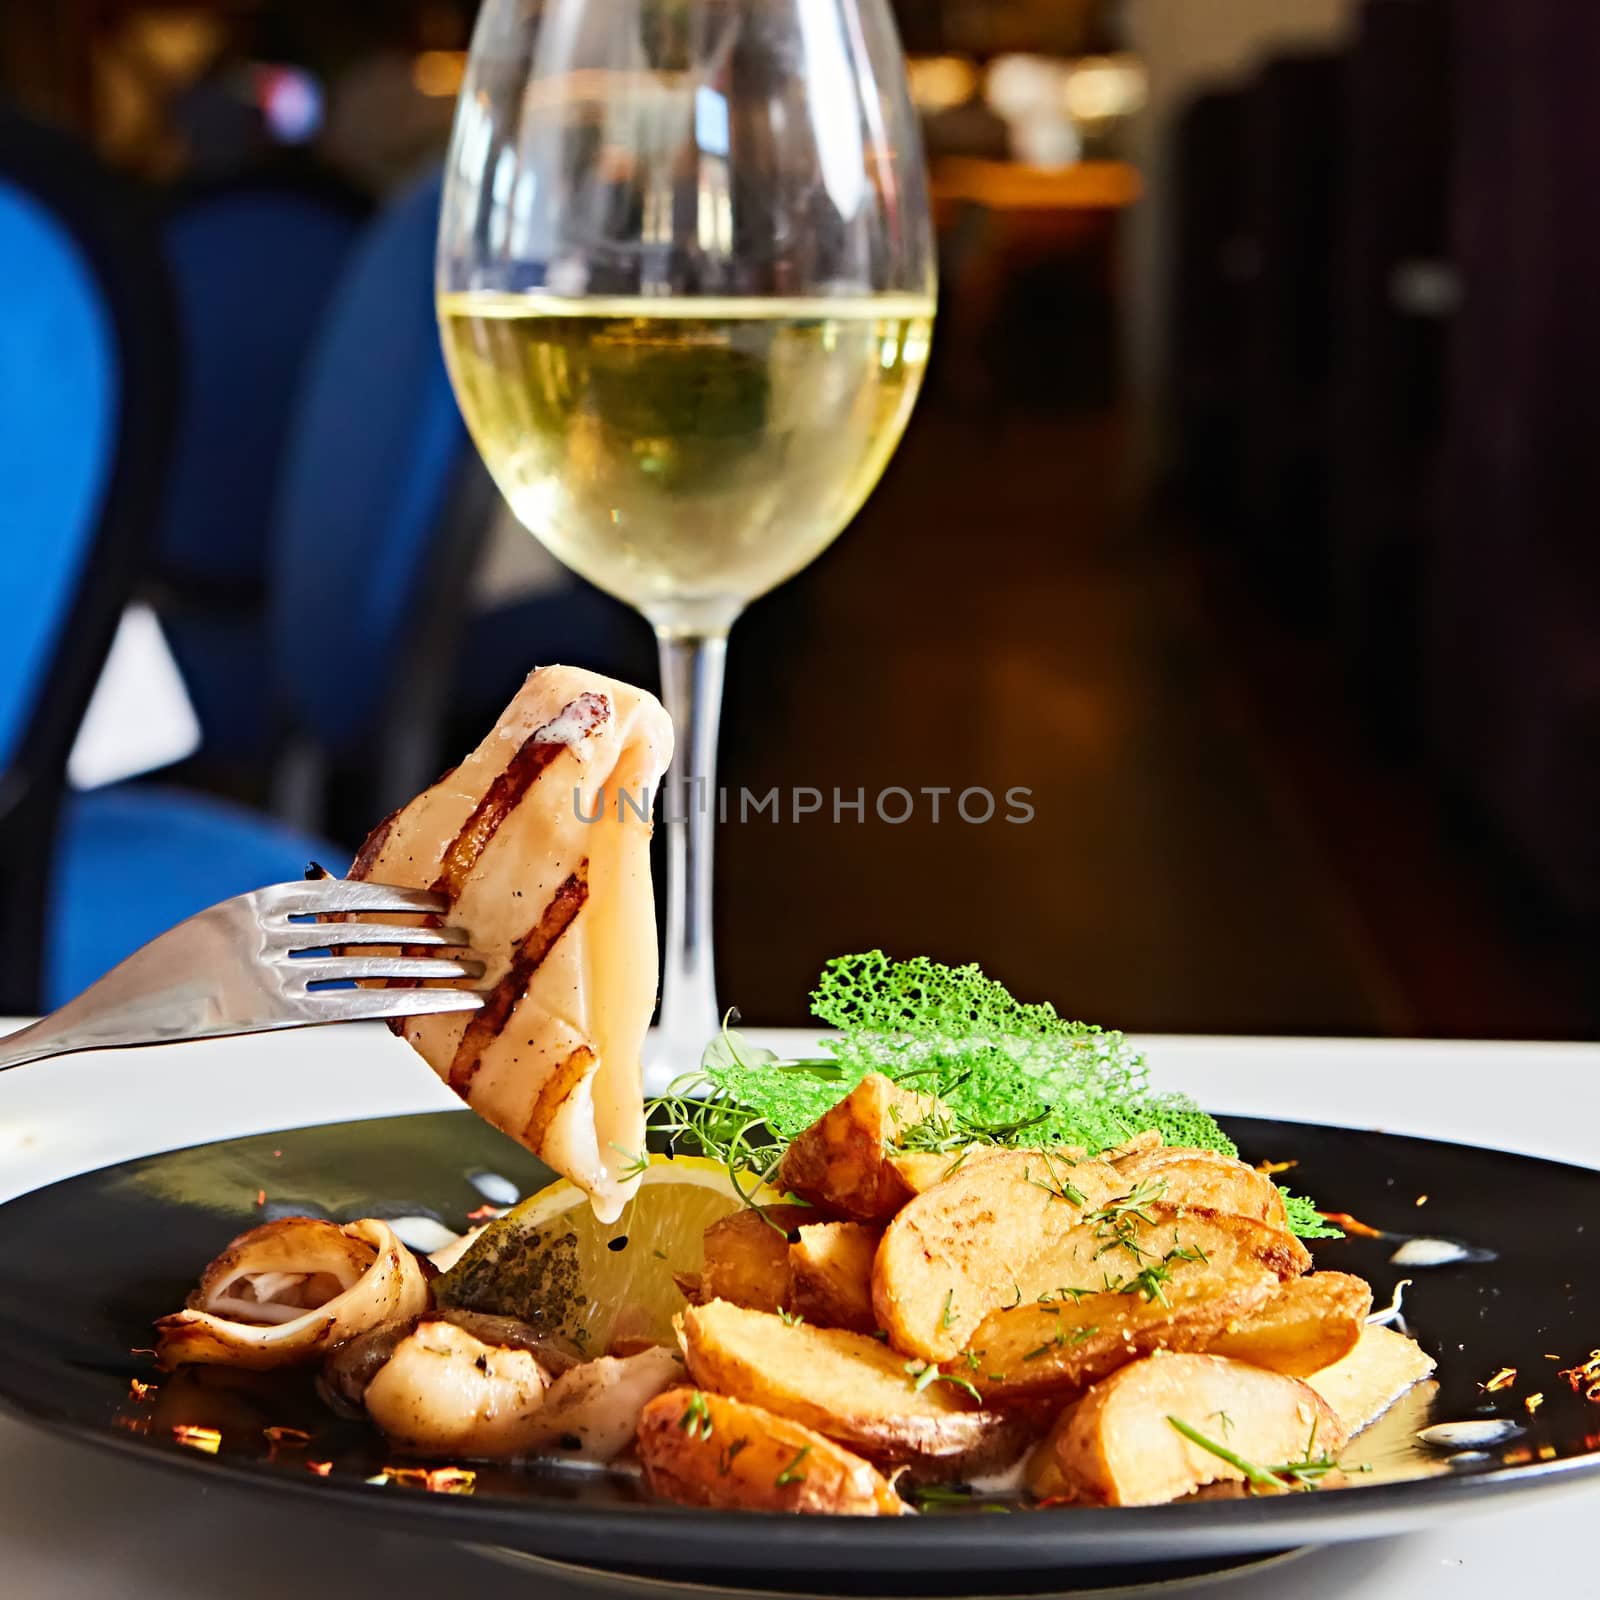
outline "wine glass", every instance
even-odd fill
[[[895,450],[919,389],[931,338],[936,273],[924,167],[900,49],[886,0],[485,0],[477,22],[448,157],[437,264],[441,333],[454,388],[479,451],[517,517],[567,566],[642,611],[658,635],[664,700],[679,742],[667,791],[667,940],[661,1013],[649,1074],[653,1087],[695,1063],[720,1022],[712,963],[711,902],[716,749],[727,631],[745,606],[814,559],[855,515]]]

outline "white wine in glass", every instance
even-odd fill
[[[680,735],[668,806],[667,950],[653,1085],[693,1066],[719,1021],[711,956],[710,905],[716,733],[726,632],[745,605],[810,562],[853,518],[898,444],[926,368],[933,320],[934,262],[921,153],[897,41],[883,0],[485,0],[452,137],[439,251],[439,314],[447,361],[466,420],[491,473],[522,523],[571,569],[644,612],[660,640],[664,696]]]
[[[561,560],[593,583],[645,610],[687,611],[703,601],[715,612],[771,588],[811,561],[860,508],[898,442],[927,361],[932,315],[925,299],[798,300],[558,301],[535,295],[465,294],[441,298],[441,325],[460,401],[480,449],[515,513]]]

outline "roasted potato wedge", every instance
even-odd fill
[[[1157,1129],[1148,1129],[1132,1136],[1121,1144],[1102,1152],[1101,1159],[1118,1165],[1132,1158],[1160,1148],[1164,1142],[1162,1134]]]
[[[1338,1272],[1315,1272],[1283,1283],[1270,1300],[1235,1322],[1203,1347],[1206,1351],[1293,1376],[1307,1377],[1333,1365],[1355,1349],[1371,1306],[1371,1289],[1362,1279]]]
[[[1192,1351],[1207,1349],[1223,1329],[1268,1305],[1279,1288],[1279,1231],[1245,1218],[1156,1207],[1124,1218],[1115,1247],[1095,1246],[1095,1225],[1083,1228],[1100,1257],[1078,1282],[1087,1285],[1110,1278],[1117,1288],[1090,1293],[1069,1284],[1042,1298],[989,1314],[978,1327],[963,1358],[952,1369],[969,1376],[988,1403],[1004,1406],[1064,1403],[1126,1364],[1157,1349]]]
[[[946,1360],[960,1352],[989,1311],[1036,1297],[1041,1290],[1068,1281],[1045,1264],[1088,1212],[1127,1190],[1127,1179],[1110,1165],[1049,1151],[1005,1150],[976,1163],[964,1164],[941,1182],[907,1202],[888,1225],[873,1268],[874,1315],[896,1349],[927,1360]]]
[[[786,1308],[813,1324],[871,1334],[877,1329],[872,1303],[872,1268],[883,1230],[862,1222],[815,1222],[798,1226],[798,1240],[788,1247],[789,1295]]]
[[[790,1288],[789,1249],[796,1230],[804,1222],[815,1219],[815,1212],[804,1206],[776,1205],[754,1209],[742,1209],[710,1225],[704,1232],[702,1269],[697,1278],[679,1277],[679,1287],[691,1301],[702,1303],[717,1299],[771,1313],[787,1307]]]
[[[968,1152],[914,1152],[889,1155],[885,1160],[903,1190],[900,1203],[926,1191],[958,1170],[966,1163],[982,1159],[993,1152],[991,1148],[981,1147]]]
[[[954,1383],[936,1381],[917,1386],[917,1364],[874,1339],[848,1330],[812,1327],[717,1301],[687,1310],[682,1316],[682,1342],[690,1377],[701,1386],[748,1402],[822,1432],[871,1458],[896,1464],[968,1458],[984,1447],[997,1420]]]
[[[725,1509],[837,1515],[903,1515],[911,1511],[874,1467],[829,1439],[793,1421],[730,1397],[677,1387],[646,1404],[639,1420],[637,1444],[647,1486],[653,1493],[682,1504]]]
[[[1180,1433],[1170,1419],[1177,1418],[1246,1460],[1265,1466],[1303,1459],[1309,1450],[1335,1453],[1345,1444],[1346,1430],[1331,1406],[1302,1381],[1213,1355],[1156,1354],[1130,1364],[1097,1385],[1063,1415],[1030,1464],[1029,1487],[1042,1498],[1069,1498],[1092,1504],[1127,1506],[1165,1503],[1218,1480],[1244,1481],[1242,1471]]]
[[[1062,1288],[1093,1290],[1135,1275],[1152,1265],[1148,1253],[1133,1237],[1151,1225],[1169,1229],[1184,1214],[1213,1216],[1217,1213],[1148,1201],[1120,1170],[1095,1160],[1073,1160],[1059,1152],[1007,1151],[956,1174],[906,1205],[888,1227],[874,1267],[874,1312],[896,1347],[926,1358],[949,1359],[970,1340],[978,1324],[993,1311],[1028,1303]],[[1310,1254],[1287,1230],[1257,1223],[1252,1245],[1262,1263],[1286,1280],[1310,1268]],[[1172,1244],[1155,1252],[1164,1257]]]
[[[1361,1432],[1378,1418],[1406,1392],[1433,1372],[1436,1362],[1411,1339],[1382,1325],[1365,1325],[1354,1348],[1345,1357],[1307,1378],[1306,1382],[1335,1410],[1349,1436]]]
[[[1117,1169],[1125,1175],[1132,1190],[1169,1205],[1198,1207],[1243,1216],[1285,1228],[1288,1222],[1281,1193],[1271,1179],[1238,1160],[1210,1150],[1159,1145],[1133,1150],[1117,1159]]]
[[[888,1161],[902,1135],[937,1112],[938,1101],[900,1088],[880,1074],[869,1074],[844,1098],[789,1144],[774,1180],[778,1188],[790,1191],[830,1214],[854,1220],[877,1221],[892,1215],[911,1193]]]

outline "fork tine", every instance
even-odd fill
[[[377,1020],[478,1010],[483,1002],[483,995],[469,989],[370,989],[310,991],[301,1002],[314,1009],[314,1020],[332,1023],[350,1021]]]
[[[306,982],[345,981],[386,978],[441,979],[480,979],[485,969],[483,961],[471,957],[456,959],[444,957],[335,957],[294,958],[280,964],[293,976],[304,976]]]
[[[354,912],[441,913],[449,910],[448,898],[428,890],[332,878],[273,886],[258,892],[260,910],[271,915],[336,915]]]
[[[457,927],[432,928],[366,923],[316,924],[292,924],[272,931],[274,946],[287,950],[315,950],[358,945],[467,947],[472,941],[467,930]]]

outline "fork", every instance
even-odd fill
[[[471,1011],[482,1005],[482,995],[462,988],[332,988],[363,979],[477,979],[485,968],[469,951],[469,934],[461,928],[402,926],[360,920],[331,924],[314,919],[362,914],[440,914],[450,909],[444,896],[416,889],[324,878],[268,887],[221,902],[175,926],[138,950],[58,1011],[0,1040],[0,1070],[59,1054],[246,1034],[330,1023]],[[352,955],[332,952],[360,946],[404,946],[401,955]]]

